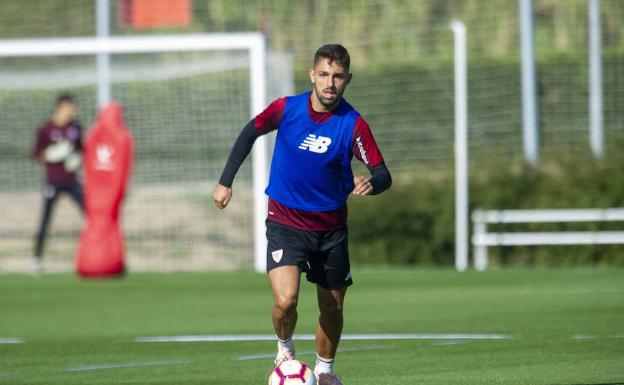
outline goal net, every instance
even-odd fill
[[[266,105],[266,96],[273,98],[292,92],[292,70],[289,55],[269,55],[265,64],[264,39],[259,33],[158,37],[121,37],[99,40],[94,38],[0,41],[0,94],[4,115],[0,124],[0,271],[30,269],[33,252],[33,241],[42,209],[43,167],[30,157],[36,129],[50,117],[56,96],[61,92],[71,92],[78,99],[78,117],[85,135],[97,114],[98,88],[109,87],[111,98],[124,104],[126,121],[134,137],[135,155],[131,187],[124,203],[122,226],[126,235],[128,263],[131,270],[229,269],[253,266],[254,236],[263,235],[263,192],[266,164],[265,142],[256,143],[253,162],[247,160],[241,168],[234,185],[234,198],[228,210],[218,211],[212,201],[212,188],[218,180],[230,148],[243,125]],[[71,270],[82,221],[79,211],[66,196],[58,201],[52,216],[45,249],[46,268],[50,270]],[[98,74],[97,54],[108,54],[110,62],[106,84]],[[270,68],[268,77],[279,76],[273,87],[266,89],[265,68]],[[259,205],[254,226],[254,198]]]

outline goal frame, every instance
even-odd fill
[[[250,62],[249,66],[251,103],[250,110],[252,119],[265,108],[267,95],[266,42],[264,35],[257,32],[248,33],[228,33],[206,34],[102,37],[52,38],[26,39],[10,39],[0,40],[0,57],[41,57],[148,53],[229,50],[245,50],[249,52]],[[266,267],[266,239],[264,233],[264,221],[266,216],[267,198],[264,192],[268,179],[268,160],[267,139],[263,136],[256,141],[252,154],[254,259],[254,269],[259,272],[264,272]],[[98,94],[103,87],[110,87],[110,79],[107,68],[98,67]],[[100,105],[106,100],[99,100]]]

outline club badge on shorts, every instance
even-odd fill
[[[279,249],[271,252],[273,260],[277,263],[278,263],[281,261],[283,254],[283,249]]]

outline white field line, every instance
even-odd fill
[[[548,291],[536,290],[527,290],[519,292],[520,294],[531,295],[541,294],[552,295],[562,295],[593,294],[620,294],[624,293],[624,290],[616,289],[576,289],[572,290],[552,290]]]
[[[512,336],[501,334],[346,334],[341,337],[341,340],[443,340],[495,340],[512,339]],[[134,340],[141,343],[150,342],[221,342],[244,341],[274,341],[276,337],[272,334],[252,334],[248,335],[203,335],[169,336],[138,337]],[[308,341],[315,340],[315,335],[311,334],[302,334],[293,336],[293,340],[304,340]]]
[[[378,345],[370,345],[372,346],[367,346],[347,348],[339,348],[337,352],[349,352],[362,351],[379,350],[390,349],[391,347],[384,346]],[[269,358],[275,358],[275,352],[272,353],[262,354],[246,355],[237,357],[236,360],[241,361]],[[315,355],[317,351],[305,351],[301,352],[297,351],[297,356],[302,356]]]
[[[624,333],[617,333],[619,334],[605,335],[600,336],[594,335],[575,335],[570,338],[572,339],[580,339],[578,340],[585,339],[601,339],[620,338],[624,338]]]
[[[447,341],[441,341],[433,343],[434,346],[447,346],[465,344],[471,342],[467,340],[455,341],[457,340],[449,340]]]
[[[20,344],[24,342],[21,338],[7,337],[0,337],[0,344]]]
[[[340,340],[495,340],[512,339],[512,336],[501,334],[352,334],[343,336]]]
[[[276,336],[267,334],[268,335],[198,335],[176,336],[136,337],[134,341],[142,343],[145,342],[225,342],[248,341],[274,341]],[[297,339],[297,337],[293,337],[293,339]]]
[[[167,361],[145,362],[140,362],[118,363],[97,365],[93,365],[67,369],[66,371],[73,372],[78,372],[95,370],[123,368],[136,367],[159,366],[168,365],[183,365],[192,363],[192,361]]]

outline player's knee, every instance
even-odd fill
[[[342,314],[343,310],[343,306],[342,302],[334,298],[319,301],[319,309],[322,314],[333,315],[337,315]]]
[[[297,295],[293,294],[281,294],[275,298],[275,306],[280,310],[285,313],[289,313],[296,310],[298,300]]]

